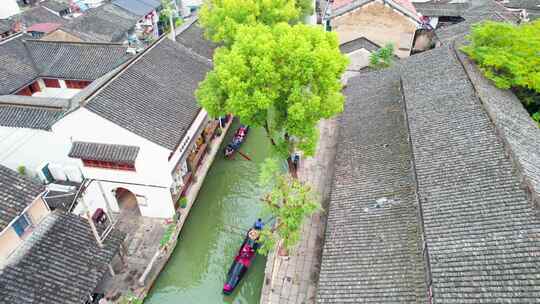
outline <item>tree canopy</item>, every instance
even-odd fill
[[[307,156],[313,155],[318,137],[317,124],[320,119],[332,117],[342,111],[344,99],[341,90],[340,78],[348,63],[348,59],[339,52],[337,36],[333,33],[325,32],[320,28],[299,24],[292,26],[284,22],[271,27],[260,25],[239,27],[235,43],[229,48],[221,48],[216,51],[214,58],[214,68],[201,84],[196,94],[201,105],[214,117],[230,113],[238,116],[243,123],[254,126],[264,127],[274,146],[281,156],[286,156],[296,149],[303,151]]]
[[[278,220],[274,226],[267,225],[261,234],[261,238],[262,246],[259,252],[266,254],[275,247],[276,243],[282,241],[282,249],[289,250],[297,244],[301,237],[300,232],[301,232],[304,219],[322,208],[315,198],[310,187],[282,172],[278,162],[274,159],[268,159],[261,165],[260,183],[265,186],[272,186],[271,191],[264,196],[262,200],[265,204],[266,210]]]
[[[370,66],[374,68],[383,68],[388,67],[392,64],[394,53],[394,45],[391,43],[387,43],[384,47],[379,49],[376,51],[371,53],[370,58]]]
[[[473,26],[472,32],[468,37],[471,43],[467,46],[463,47],[463,51],[468,54],[471,58],[477,62],[482,70],[489,79],[493,80],[496,85],[501,88],[511,88],[517,86],[534,90],[540,93],[540,58],[539,54],[540,46],[540,20],[532,23],[527,23],[517,26],[507,23],[494,22],[490,21]]]
[[[473,27],[472,32],[468,37],[470,44],[462,48],[479,66],[487,78],[491,79],[498,88],[512,89],[521,100],[535,121],[540,122],[540,20],[530,23],[525,23],[518,26],[507,23],[496,22],[490,21],[478,24]]]
[[[311,0],[207,0],[203,5],[200,12],[200,22],[205,29],[209,38],[215,42],[222,42],[226,45],[230,45],[233,41],[239,26],[246,25],[252,26],[259,23],[270,26],[274,25],[281,22],[294,23],[300,20],[303,16],[311,11]]]

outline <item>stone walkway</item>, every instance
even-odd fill
[[[291,252],[290,257],[278,257],[272,253],[268,257],[265,274],[265,279],[260,304],[307,304],[315,303],[321,255],[326,219],[323,211],[314,215],[304,223],[302,239],[296,248]],[[319,126],[320,137],[316,155],[312,158],[301,161],[299,175],[301,180],[305,181],[314,187],[320,196],[324,210],[329,200],[336,151],[338,126],[337,119],[322,121]]]

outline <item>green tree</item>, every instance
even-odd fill
[[[209,38],[215,42],[222,42],[226,45],[231,45],[233,41],[239,26],[245,25],[252,26],[261,23],[265,25],[272,26],[281,22],[294,23],[300,21],[305,12],[310,10],[311,5],[309,1],[305,0],[298,0],[298,2],[291,0],[206,0],[203,5],[200,12],[200,23],[204,27]]]
[[[175,36],[174,35],[174,27],[173,18],[175,14],[175,8],[172,3],[171,0],[161,0],[161,6],[162,6],[160,19],[164,22],[166,31],[171,31],[171,35]]]
[[[467,37],[470,43],[461,49],[476,62],[487,78],[491,79],[497,87],[505,89],[512,89],[521,100],[533,118],[540,117],[540,20],[516,26],[509,23],[494,22],[490,21],[478,24],[473,27],[471,34]]]
[[[278,162],[274,159],[268,159],[261,165],[260,183],[265,186],[272,186],[271,190],[262,199],[265,204],[266,209],[276,220],[276,224],[272,226],[267,225],[261,233],[261,244],[260,253],[266,254],[274,248],[278,242],[282,242],[282,250],[287,251],[297,244],[301,237],[301,232],[304,219],[321,209],[320,205],[315,198],[310,187],[287,174],[283,174]]]
[[[214,55],[214,70],[209,73],[196,92],[197,97],[202,107],[208,111],[211,116],[216,117],[229,113],[239,117],[242,122],[252,126],[264,127],[269,139],[281,158],[287,158],[294,151],[301,150],[307,157],[314,154],[318,138],[317,124],[321,119],[330,118],[342,112],[344,100],[340,78],[348,63],[348,59],[340,53],[336,36],[319,28],[300,24],[292,26],[285,23],[281,23],[271,28],[263,25],[240,27],[236,42],[229,48],[220,48]]]
[[[387,44],[382,48],[370,54],[370,66],[374,68],[383,68],[388,67],[392,64],[394,53],[394,45],[390,43],[388,44]]]

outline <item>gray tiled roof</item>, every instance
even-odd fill
[[[451,1],[449,0],[443,1],[432,0],[428,2],[413,2],[414,6],[418,12],[425,16],[452,16],[454,17],[461,16],[471,7],[470,0],[464,1]]]
[[[371,52],[378,50],[381,47],[370,40],[364,37],[360,37],[351,41],[349,41],[340,45],[340,51],[345,54],[353,52],[360,49],[365,49]]]
[[[540,229],[540,220],[522,188],[511,162],[507,157],[504,146],[454,53],[447,46],[409,58],[403,68],[403,85],[409,119],[410,135],[412,142],[418,187],[418,197],[422,204],[426,239],[430,255],[434,303],[534,303],[540,296],[539,256],[540,241],[537,236]]]
[[[218,45],[205,38],[204,31],[201,27],[198,21],[198,18],[194,18],[194,19],[185,23],[181,29],[179,29],[176,37],[176,41],[197,54],[206,58],[212,61],[214,52]]]
[[[375,0],[354,0],[346,4],[337,8],[331,12],[330,18],[334,18],[345,14],[355,10]],[[409,9],[403,6],[399,2],[391,1],[385,1],[385,5],[389,5],[399,11],[404,15],[418,22],[418,17],[415,12],[410,11]]]
[[[42,77],[55,77],[67,79],[76,79],[93,80],[100,77],[126,61],[131,56],[126,53],[127,47],[119,44],[89,43],[65,42],[59,42],[36,40],[24,40],[25,43]]]
[[[187,131],[200,110],[194,95],[196,89],[211,67],[209,61],[193,54],[188,49],[164,37],[145,51],[139,54],[137,58],[99,91],[85,106],[89,110],[136,134],[168,149],[173,150]]]
[[[67,79],[75,79],[94,80],[104,75],[128,60],[132,56],[126,55],[126,47],[118,44],[63,42],[44,41],[29,39],[24,35],[20,35],[0,43],[0,96],[13,93],[20,88],[30,83],[38,77],[51,77]]]
[[[52,10],[56,12],[60,12],[62,11],[70,8],[69,1],[65,0],[47,0],[45,1],[40,3],[40,5],[47,8]]]
[[[126,235],[114,229],[104,243],[104,247],[100,248],[94,239],[87,220],[74,214],[55,211],[47,216],[24,242],[10,257],[4,267],[0,269],[0,303],[35,304],[84,304],[89,294],[91,294],[107,270],[106,266],[117,252],[120,245]]]
[[[42,23],[58,23],[63,24],[67,20],[57,15],[42,7],[38,6],[34,7],[24,10],[20,15],[22,22],[28,27],[35,24]]]
[[[484,0],[482,1],[473,1],[471,8],[466,11],[462,16],[465,20],[465,21],[452,25],[438,29],[435,32],[438,39],[443,43],[448,43],[454,40],[459,39],[470,33],[470,27],[474,24],[484,20],[503,21],[516,22],[517,20],[516,16],[512,13],[507,11],[502,5],[491,0]]]
[[[347,98],[345,108],[340,120],[339,140],[332,193],[329,208],[318,290],[318,303],[426,303],[424,275],[424,266],[420,244],[420,232],[416,215],[417,211],[413,177],[410,169],[411,157],[406,126],[402,112],[402,103],[398,76],[392,69],[363,75],[349,79],[345,94]]]
[[[504,3],[504,6],[511,8],[522,8],[536,10],[540,10],[540,0],[506,0],[508,1]]]
[[[4,41],[0,42],[0,95],[9,94],[32,81],[38,76],[38,72],[34,65],[31,57],[22,40],[23,35],[18,35],[17,37]]]
[[[31,204],[44,189],[44,187],[36,182],[27,178],[4,166],[0,165],[0,232],[28,206]]]
[[[144,16],[145,15],[152,12],[152,10],[156,9],[162,5],[158,2],[151,3],[150,1],[146,2],[142,0],[113,0],[112,3],[136,15]]]
[[[514,160],[515,167],[517,167],[525,185],[529,190],[538,205],[540,201],[540,129],[532,120],[529,114],[522,105],[519,99],[510,90],[502,90],[495,87],[492,82],[484,77],[479,69],[462,53],[458,51],[459,59],[463,64],[468,75],[487,113],[505,142],[506,147],[511,151],[510,155]]]
[[[83,16],[76,18],[64,25],[61,29],[78,37],[84,41],[95,42],[124,42],[127,38],[127,32],[134,27],[136,23],[142,16],[136,15],[126,10],[111,3],[107,3],[97,8],[91,9]]]
[[[7,19],[0,19],[0,33],[3,33],[11,30],[11,21]]]
[[[416,200],[412,194],[409,200],[421,203],[420,225],[416,227],[424,232],[428,255],[425,260],[429,275],[434,303],[536,303],[540,295],[539,248],[540,218],[532,200],[522,186],[522,179],[530,186],[540,179],[538,168],[538,130],[531,129],[532,123],[515,98],[509,98],[508,93],[498,92],[473,78],[477,92],[452,48],[446,46],[407,58],[392,69],[400,71],[406,114],[386,103],[391,92],[399,93],[399,82],[389,76],[393,71],[369,73],[350,80],[346,92],[348,99],[343,116],[336,165],[335,182],[329,209],[328,222],[319,283],[319,303],[369,302],[371,288],[382,293],[421,294],[419,287],[392,288],[387,286],[380,287],[378,279],[392,272],[377,264],[387,258],[384,248],[377,247],[380,257],[370,251],[386,237],[376,238],[378,232],[382,235],[398,235],[403,227],[388,220],[373,230],[362,211],[364,197],[372,193],[389,198],[384,192],[402,196],[407,186],[416,186]],[[412,150],[405,145],[396,150],[394,141],[409,134]],[[394,239],[392,250],[403,248],[402,237]],[[406,180],[411,161],[416,183]],[[401,115],[405,115],[408,129],[399,126]],[[362,263],[349,263],[358,256],[363,258]],[[406,212],[398,220],[411,221]],[[394,299],[394,303],[409,303],[413,301]],[[381,265],[393,266],[391,259]],[[412,273],[402,270],[402,278]],[[385,282],[401,282],[393,277]],[[385,303],[380,299],[373,299],[373,303]],[[402,200],[392,206],[404,206]],[[369,241],[371,246],[357,246]],[[388,211],[378,207],[378,212]],[[399,266],[411,265],[404,262]]]
[[[127,164],[134,164],[140,148],[136,146],[121,145],[115,144],[109,144],[75,141],[72,145],[71,149],[68,155],[70,157],[91,160],[106,161]]]
[[[51,126],[59,119],[62,117],[65,111],[59,109],[43,108],[28,106],[7,105],[0,103],[0,126],[19,128],[26,128],[46,130],[50,130]]]

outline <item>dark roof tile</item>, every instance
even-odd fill
[[[85,106],[89,110],[136,134],[168,149],[173,150],[187,131],[200,110],[194,95],[199,83],[210,69],[211,65],[209,61],[191,53],[188,49],[164,37],[151,46],[122,71],[110,82],[103,87]]]
[[[355,51],[361,49],[365,49],[371,52],[378,50],[380,46],[368,39],[364,37],[360,37],[351,41],[349,41],[340,45],[340,51],[345,54],[347,54]]]
[[[32,59],[22,40],[23,35],[19,35],[4,41],[0,41],[0,95],[10,94],[18,89],[34,80],[38,75],[38,71],[34,64]]]
[[[110,234],[104,242],[104,247],[100,248],[94,238],[87,220],[74,214],[62,212],[58,210],[46,216],[27,239],[9,258],[4,266],[0,268],[0,303],[37,304],[48,304],[52,303],[67,304],[83,304],[87,298],[94,290],[107,270],[107,266],[117,252],[125,237],[124,234],[115,229]]]
[[[76,79],[93,80],[98,78],[115,68],[131,57],[126,53],[127,47],[118,44],[90,43],[62,42],[57,42],[37,40],[24,40],[25,43],[39,71],[41,77],[54,77],[68,79]]]
[[[33,202],[44,189],[44,187],[38,183],[25,177],[10,169],[4,166],[0,165],[0,232],[27,207]]]
[[[65,111],[57,109],[43,108],[27,106],[6,105],[0,103],[0,126],[19,128],[26,128],[46,130],[50,130],[51,126],[59,119],[62,117]]]
[[[448,0],[446,1],[440,1],[433,0],[426,2],[412,2],[418,12],[425,16],[436,17],[441,16],[445,16],[456,17],[461,16],[471,7],[470,0],[464,1],[463,2],[459,1],[456,2]]]
[[[199,23],[197,17],[192,20],[185,23],[182,29],[179,30],[180,33],[176,36],[176,41],[181,44],[195,53],[208,59],[212,61],[214,52],[218,45],[205,38],[204,31],[201,27]]]
[[[95,42],[124,42],[127,38],[127,32],[134,27],[136,23],[142,16],[131,13],[122,8],[111,3],[107,3],[97,8],[91,9],[83,16],[76,18],[64,25],[61,29],[78,37],[84,41]]]
[[[113,144],[109,144],[75,141],[77,142],[73,142],[72,147],[68,155],[69,157],[89,160],[106,161],[127,164],[134,164],[140,148],[135,146]]]
[[[537,271],[540,264],[540,255],[535,254],[540,246],[538,240],[531,236],[540,232],[540,221],[528,200],[525,191],[521,189],[519,180],[511,161],[507,158],[504,145],[485,111],[460,63],[451,49],[444,47],[409,58],[402,68],[404,94],[406,100],[418,187],[418,196],[422,204],[426,238],[430,258],[435,302],[447,302],[462,299],[474,299],[474,303],[492,303],[504,297],[506,303],[531,303],[537,300],[540,293],[540,278]]]
[[[402,112],[402,101],[399,84],[399,75],[392,70],[385,70],[362,75],[349,79],[345,94],[347,98],[345,108],[340,120],[339,139],[332,194],[329,206],[325,240],[322,258],[318,292],[318,303],[356,303],[360,302],[387,303],[426,303],[424,274],[416,205],[413,177],[410,168],[411,157],[406,126]]]

